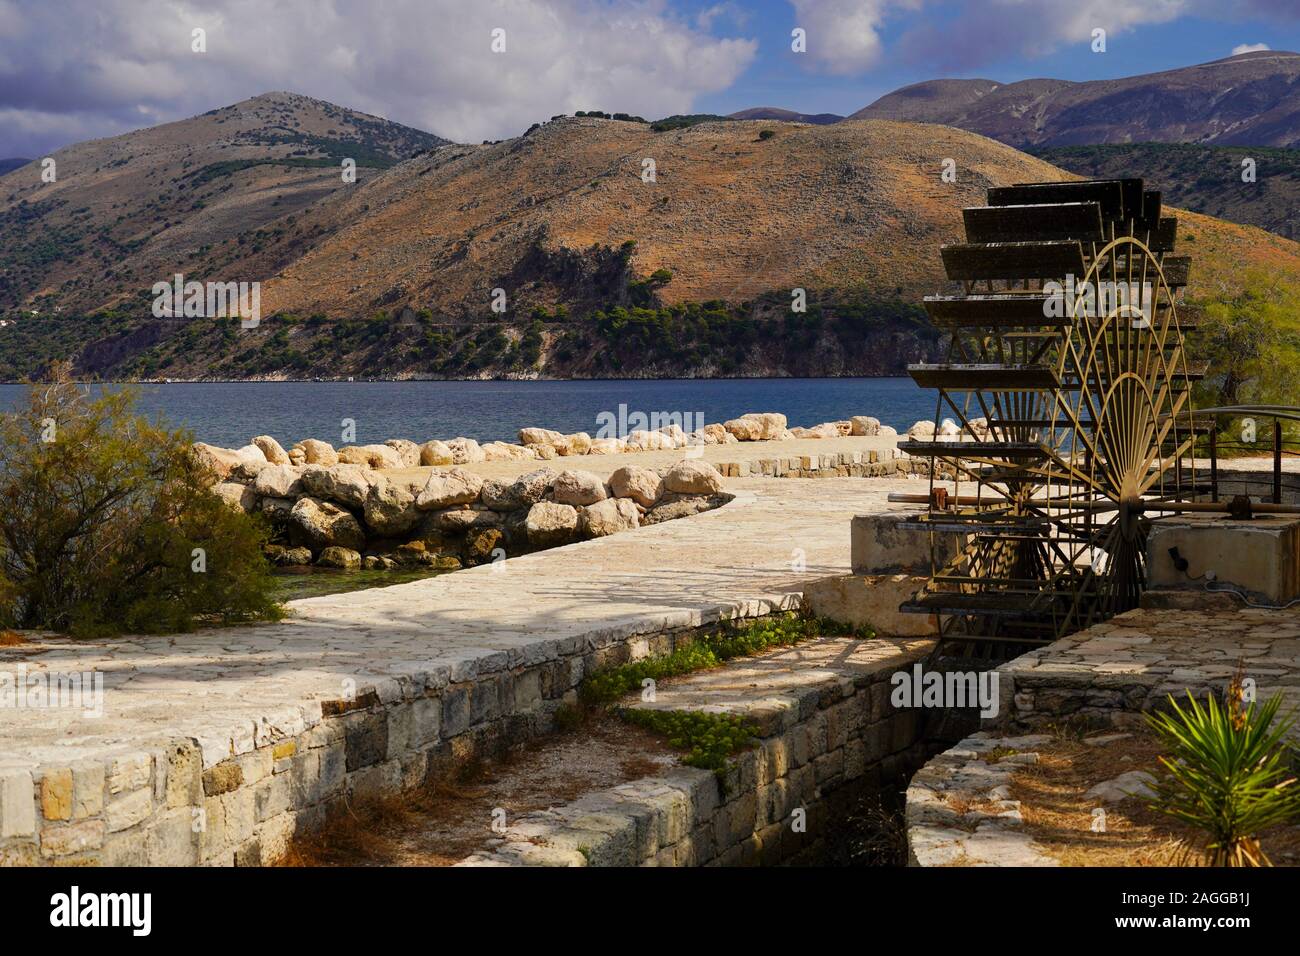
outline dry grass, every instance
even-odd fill
[[[0,629],[0,647],[13,647],[22,645],[26,643],[25,639],[19,634],[13,631]]]
[[[336,810],[320,830],[297,837],[279,866],[448,866],[479,850],[492,835],[493,810],[504,809],[508,823],[525,813],[567,803],[584,794],[654,774],[675,763],[675,757],[658,737],[618,721],[585,721],[575,730],[514,747],[499,759],[469,762],[414,792],[371,800]]]
[[[1041,762],[1018,769],[1012,780],[1011,798],[1020,801],[1026,830],[1048,854],[1068,866],[1184,866],[1200,864],[1198,832],[1151,809],[1143,799],[1131,797],[1109,805],[1083,796],[1091,787],[1135,769],[1158,773],[1161,750],[1156,740],[1145,732],[1135,732],[1128,738],[1103,745],[1089,746],[1070,735],[1061,735],[1055,742],[1036,748]],[[1300,826],[1287,826],[1268,831],[1261,840],[1265,851],[1276,865],[1300,865]],[[1092,832],[1093,810],[1100,805],[1105,811],[1106,832]]]

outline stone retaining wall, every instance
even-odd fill
[[[743,715],[759,725],[757,746],[736,756],[722,779],[710,771],[684,767],[585,796],[565,806],[527,815],[510,824],[504,835],[460,864],[474,866],[720,866],[818,862],[824,858],[834,821],[841,820],[856,798],[902,782],[937,746],[923,737],[925,722],[920,710],[896,710],[890,703],[890,677],[930,653],[932,640],[823,639],[739,662],[659,688],[657,703],[628,702],[628,706],[669,710],[705,710]]]
[[[346,801],[393,794],[449,773],[455,765],[551,730],[554,712],[565,702],[576,702],[576,687],[587,673],[650,655],[666,654],[693,640],[699,626],[718,620],[695,615],[689,626],[662,630],[662,619],[640,620],[560,641],[540,641],[517,650],[468,657],[458,665],[423,668],[413,663],[407,675],[356,687],[353,696],[286,706],[283,713],[248,717],[247,729],[229,753],[214,753],[212,741],[170,739],[151,747],[66,766],[0,766],[0,865],[257,865],[275,862],[296,832],[315,828]],[[731,617],[752,617],[796,607],[797,594],[778,601],[753,601],[732,611]]]
[[[848,477],[893,477],[901,475],[929,475],[931,459],[912,457],[892,449],[753,459],[736,462],[722,462],[715,466],[724,477],[745,477],[750,476],[804,478]]]

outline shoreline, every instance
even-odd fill
[[[893,379],[910,380],[905,373],[884,375],[838,375],[816,376],[768,375],[738,376],[691,376],[569,377],[565,378],[542,376],[456,377],[360,378],[309,378],[297,379],[257,378],[235,379],[110,379],[76,380],[77,385],[185,385],[208,384],[234,385],[239,384],[320,384],[429,383],[433,382],[494,384],[518,382],[536,383],[593,382],[611,383],[620,382],[786,381],[844,381],[856,379],[874,381]],[[0,386],[25,386],[44,382],[6,380],[0,382]]]

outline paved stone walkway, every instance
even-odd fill
[[[1026,763],[1038,762],[1033,748],[1049,742],[1050,736],[997,737],[980,731],[933,759],[914,775],[906,792],[906,818],[910,864],[921,866],[1057,866],[1056,862],[1024,830],[1020,802],[1010,799],[1010,785],[1014,772]]]
[[[1189,690],[1199,698],[1226,687],[1238,665],[1255,686],[1256,698],[1262,701],[1278,692],[1284,697],[1283,711],[1300,710],[1300,607],[1285,610],[1209,607],[1192,609],[1138,609],[1021,656],[999,668],[1001,674],[1002,715],[1013,727],[1024,728],[1043,720],[1067,717],[1098,717],[1119,725],[1140,723],[1139,713],[1163,702],[1168,694],[1182,700]],[[1300,726],[1292,731],[1300,738]]]
[[[1143,726],[1142,713],[1164,703],[1168,694],[1183,702],[1189,690],[1200,701],[1209,693],[1223,691],[1239,666],[1260,702],[1280,692],[1283,713],[1300,713],[1300,608],[1193,607],[1181,609],[1138,609],[1011,660],[999,668],[1000,713],[989,730],[974,735],[933,759],[915,775],[907,792],[907,826],[912,863],[924,866],[971,865],[1022,866],[1057,865],[1025,832],[1019,805],[1009,799],[1009,778],[1020,763],[1037,761],[1033,749],[1050,739],[1042,733],[1076,720],[1129,728]],[[1292,726],[1290,739],[1300,741],[1300,727]],[[990,763],[986,754],[995,749],[1001,755]],[[1020,732],[1022,736],[1002,736],[1000,732]]]
[[[83,642],[48,636],[16,648],[0,648],[0,671],[99,672],[105,683],[104,714],[96,718],[68,708],[1,710],[0,769],[29,769],[130,752],[185,737],[199,740],[205,766],[297,731],[319,719],[322,704],[373,684],[382,700],[399,696],[405,680],[470,679],[477,672],[531,663],[620,637],[706,623],[722,615],[791,607],[804,582],[848,571],[850,519],[855,513],[899,507],[885,503],[889,491],[920,489],[920,479],[806,481],[750,478],[727,481],[737,500],[713,512],[409,584],[293,602],[293,617],[285,623],[203,631],[196,634]]]

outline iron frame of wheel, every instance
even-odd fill
[[[1137,237],[1121,236],[1088,246],[1087,269],[1075,288],[1150,288],[1149,304],[1114,298],[1105,311],[1077,298],[1066,329],[953,330],[952,361],[1053,365],[1062,387],[1011,392],[970,389],[959,402],[951,389],[940,389],[935,421],[936,433],[947,408],[956,416],[963,434],[975,434],[970,423],[976,408],[986,420],[1051,421],[1048,427],[1021,425],[990,430],[989,440],[1041,443],[1045,455],[1037,462],[989,454],[973,458],[939,454],[931,461],[931,500],[944,472],[952,476],[953,494],[963,494],[962,484],[974,483],[980,504],[957,511],[1006,526],[1005,533],[965,535],[955,560],[941,566],[932,559],[932,582],[971,593],[996,591],[1027,596],[1027,611],[1020,621],[956,614],[941,616],[942,643],[960,639],[964,652],[992,656],[1009,645],[1042,643],[1134,607],[1146,583],[1145,540],[1150,521],[1162,504],[1195,496],[1194,432],[1185,427],[1193,412],[1183,330],[1179,326],[1174,294],[1165,279],[1159,256]],[[1047,530],[1040,534],[1024,534],[1022,524],[1039,520]],[[1025,287],[998,291],[1042,294],[1042,290]]]

